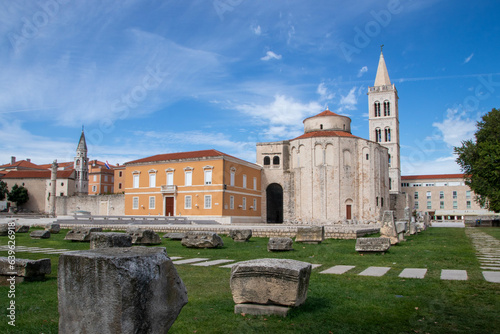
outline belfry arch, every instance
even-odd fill
[[[267,220],[266,218],[267,223],[283,223],[283,190],[282,186],[276,183],[271,183],[266,189],[266,211]]]

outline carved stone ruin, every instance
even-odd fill
[[[46,239],[50,238],[51,234],[48,230],[35,230],[30,233],[30,237],[33,239]]]
[[[187,302],[187,291],[164,248],[139,246],[126,248],[103,248],[62,254],[59,259],[58,279],[59,319],[59,334],[98,333],[104,334],[119,333],[166,333],[175,321],[182,308]]]
[[[17,233],[28,233],[30,229],[30,227],[31,226],[27,225],[16,224],[15,231]]]
[[[159,235],[155,232],[154,231],[149,229],[132,228],[127,230],[127,232],[132,238],[132,244],[137,245],[156,245],[161,244],[161,239]]]
[[[396,230],[397,234],[398,242],[405,241],[405,240],[404,236],[407,229],[407,222],[396,222]]]
[[[390,239],[391,243],[391,245],[397,244],[399,242],[398,235],[396,231],[396,227],[394,221],[394,213],[395,212],[387,210],[389,211],[384,211],[383,219],[381,228],[380,229],[380,233],[381,237],[385,237]]]
[[[86,242],[90,242],[90,237],[92,232],[102,232],[102,228],[98,227],[84,228],[86,227],[80,227],[71,230],[67,233],[64,239],[65,240],[77,241]]]
[[[182,240],[186,235],[186,233],[180,232],[170,232],[172,233],[167,233],[164,235],[163,236],[164,239],[178,240]]]
[[[104,248],[117,247],[132,247],[132,236],[126,233],[106,232],[92,232],[90,239],[90,249]]]
[[[273,237],[271,238],[270,238],[268,243],[267,248],[269,252],[278,251],[289,251],[293,250],[293,241],[291,238],[285,237]]]
[[[186,233],[186,237],[182,239],[181,244],[188,248],[215,248],[224,246],[222,238],[218,234],[214,232],[196,231],[193,231]]]
[[[324,239],[324,227],[322,226],[309,226],[307,227],[298,227],[295,242],[297,242],[309,244],[320,244]]]
[[[235,229],[230,231],[230,237],[236,242],[246,242],[251,238],[252,234],[252,230],[250,229]]]
[[[293,260],[285,259],[259,259],[240,262],[231,269],[230,284],[232,294],[235,304],[235,313],[262,314],[272,314],[286,316],[289,307],[295,307],[304,303],[307,297],[307,293],[312,265],[309,263]]]
[[[12,270],[10,260],[6,257],[0,257],[0,285],[7,283],[7,279],[11,278],[11,276],[15,276],[15,282],[18,283],[24,281],[35,281],[44,279],[45,275],[51,274],[51,262],[50,258],[35,260],[15,258],[14,268]]]
[[[391,243],[389,238],[382,237],[380,238],[358,238],[356,242],[355,250],[360,253],[384,253],[390,249]]]
[[[54,223],[50,223],[45,226],[46,231],[47,230],[50,231],[51,234],[58,234],[60,231],[60,224]]]
[[[8,223],[0,223],[0,236],[7,236],[8,234],[8,227],[9,227]]]

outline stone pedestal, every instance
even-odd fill
[[[46,239],[50,238],[51,234],[49,231],[45,230],[35,230],[30,233],[30,237],[33,239]]]
[[[272,237],[274,238],[270,238],[268,244],[267,248],[269,252],[270,252],[279,251],[277,252],[285,251],[289,251],[293,250],[293,241],[291,238],[283,237]]]
[[[383,217],[382,225],[380,229],[380,233],[381,237],[385,237],[390,239],[391,241],[391,245],[397,244],[399,242],[398,235],[394,221],[394,212],[392,211],[385,211]]]
[[[178,240],[182,240],[186,235],[186,233],[180,232],[170,232],[172,233],[167,233],[164,235],[163,236],[164,239]]]
[[[103,248],[62,254],[59,259],[58,284],[59,314],[59,334],[98,333],[102,334],[121,333],[167,333],[183,307],[187,302],[187,293],[184,285],[164,248],[156,247],[132,247],[128,248]]]
[[[46,231],[47,230],[50,231],[51,234],[58,234],[60,231],[60,224],[54,223],[50,223],[45,226]]]
[[[389,238],[358,238],[356,242],[355,250],[360,253],[383,253],[390,249],[391,243]]]
[[[181,242],[182,245],[189,248],[215,248],[223,246],[223,241],[221,237],[214,232],[195,231],[193,232],[188,232]]]
[[[132,247],[132,238],[129,234],[125,233],[105,232],[92,232],[90,240],[90,249],[104,248],[117,247]]]
[[[252,234],[252,230],[250,229],[235,229],[230,231],[230,237],[236,242],[246,242],[251,238]]]
[[[309,226],[307,227],[298,227],[295,242],[297,242],[309,244],[320,244],[324,239],[324,227],[322,226]]]
[[[136,228],[133,228],[126,231],[131,236],[132,240],[132,244],[137,245],[156,245],[161,244],[161,239],[159,235],[155,232],[153,230]]]
[[[6,281],[6,278],[10,278],[11,276],[15,276],[16,283],[21,282],[25,280],[30,281],[42,280],[45,276],[51,273],[51,260],[47,258],[38,260],[22,259],[19,258],[15,259],[14,267],[12,269],[9,259],[6,257],[0,257],[0,285]],[[15,273],[14,275],[10,273]]]
[[[16,223],[15,232],[18,233],[28,233],[30,228],[30,226],[28,225],[17,225]]]
[[[90,236],[92,232],[102,232],[102,228],[94,227],[90,228],[86,228],[80,227],[81,228],[76,228],[69,231],[65,237],[64,240],[78,241],[85,242],[90,242]]]

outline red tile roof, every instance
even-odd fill
[[[161,154],[148,157],[128,162],[124,164],[131,164],[153,162],[166,161],[170,160],[193,159],[197,158],[220,157],[228,157],[239,160],[239,161],[246,162],[246,161],[213,149],[209,150],[205,150],[184,152]]]
[[[296,138],[292,139],[293,140],[309,138],[316,137],[342,137],[361,138],[356,136],[355,136],[348,132],[342,131],[312,131],[314,132],[309,132],[302,135]]]
[[[419,175],[405,176],[401,176],[402,181],[403,180],[415,180],[434,179],[454,179],[458,178],[462,179],[464,178],[464,174],[436,174],[434,175]]]
[[[72,161],[70,162],[58,162],[58,168],[65,168],[63,169],[73,168],[74,162]],[[44,168],[42,169],[51,169],[52,164],[42,164],[37,166],[42,167]]]
[[[305,120],[317,117],[328,116],[333,116],[348,117],[334,113],[327,109],[327,110],[324,111],[314,116],[309,117],[304,120],[305,123]]]
[[[45,169],[42,167],[33,163],[29,162],[25,160],[22,160],[18,161],[13,164],[9,163],[9,164],[0,165],[0,168],[15,168],[15,167],[19,168],[19,167],[23,168],[40,169]]]
[[[10,179],[33,178],[37,178],[50,179],[51,175],[51,171],[47,170],[39,170],[41,171],[35,170],[30,171],[26,170],[21,171],[11,171],[6,174],[1,178],[6,179]],[[57,179],[66,179],[72,177],[73,170],[66,170],[64,171],[57,171]]]

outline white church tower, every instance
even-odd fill
[[[391,194],[396,194],[400,193],[401,181],[400,156],[399,129],[398,100],[398,93],[394,84],[391,84],[386,65],[382,51],[382,44],[378,67],[375,82],[373,87],[369,87],[368,92],[369,114],[369,136],[370,140],[378,143],[387,148],[389,155],[388,159],[389,167],[389,189]]]
[[[74,160],[74,167],[76,174],[75,185],[76,183],[76,195],[88,195],[88,168],[87,147],[83,128],[81,135]]]

